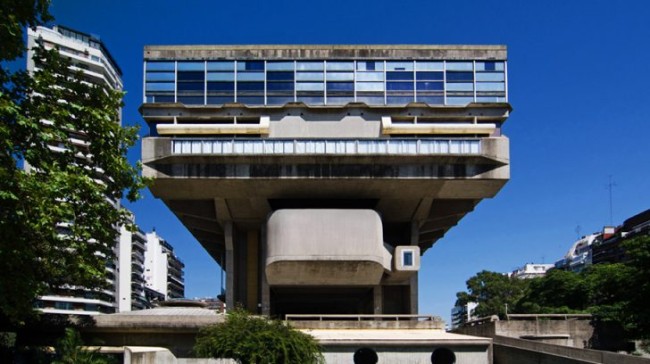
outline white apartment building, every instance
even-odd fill
[[[164,295],[164,299],[184,298],[184,264],[174,253],[172,246],[154,231],[146,234],[147,248],[145,254],[145,271],[144,275],[146,288],[150,289]]]
[[[515,278],[526,279],[544,276],[549,269],[554,268],[554,264],[542,264],[528,263],[523,266],[513,271],[510,275]]]
[[[35,29],[28,28],[28,36],[27,71],[32,72],[37,70],[33,57],[37,42],[43,44],[46,49],[57,49],[61,55],[68,58],[71,62],[73,71],[81,71],[86,82],[104,85],[115,90],[121,90],[123,86],[120,69],[102,42],[95,36],[60,26],[49,28],[40,26]],[[106,263],[106,278],[110,285],[108,289],[99,291],[81,287],[68,286],[59,288],[47,295],[41,296],[36,304],[37,309],[48,313],[92,315],[104,313],[113,313],[125,307],[131,308],[131,293],[120,289],[120,281],[126,279],[121,272],[123,266],[131,264],[131,254],[137,254],[138,248],[133,248],[131,244],[142,244],[122,227],[121,236],[117,239],[115,247],[115,261]],[[80,131],[70,131],[70,141],[79,148],[88,148],[85,134]],[[66,226],[62,223],[60,227],[63,234],[65,234]],[[49,149],[56,151],[60,148],[53,144]],[[111,201],[115,208],[119,207],[119,201]],[[25,169],[30,171],[30,166],[26,162]],[[125,294],[124,306],[120,303]],[[132,281],[137,285],[138,278]],[[120,123],[119,118],[115,123]],[[137,303],[134,307],[140,307]]]

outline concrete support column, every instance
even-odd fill
[[[227,310],[231,310],[235,307],[234,296],[235,287],[234,280],[234,251],[233,230],[233,226],[232,222],[226,222],[224,225],[225,245],[226,249],[226,306]]]
[[[373,304],[374,314],[383,314],[383,290],[381,285],[378,285],[373,287]]]
[[[246,306],[248,311],[252,313],[258,313],[258,292],[259,266],[258,262],[259,254],[259,231],[254,230],[252,231],[248,231],[247,235],[246,270]]]
[[[419,272],[415,272],[410,280],[409,298],[410,306],[410,314],[419,314],[418,301],[419,296],[418,291],[418,276]],[[413,220],[411,227],[411,238],[410,245],[418,245],[419,241],[419,222]]]
[[[267,224],[263,223],[261,228],[260,235],[261,242],[260,246],[260,250],[261,294],[261,314],[268,316],[271,314],[270,299],[270,288],[267,279],[265,270],[266,266],[266,260],[268,248],[267,247],[267,230],[266,225]]]

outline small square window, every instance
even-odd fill
[[[413,260],[413,251],[408,250],[402,252],[402,256],[403,266],[408,267],[410,267],[414,265]]]

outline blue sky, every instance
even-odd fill
[[[514,110],[503,131],[511,139],[511,180],[494,199],[485,200],[423,256],[420,278],[420,312],[436,314],[448,319],[457,291],[465,289],[465,280],[482,269],[507,272],[528,262],[554,262],[564,254],[578,235],[597,231],[610,222],[608,181],[610,174],[617,185],[613,188],[613,220],[615,224],[650,207],[650,117],[645,109],[650,105],[650,20],[650,2],[639,0],[619,1],[581,0],[424,1],[376,1],[338,0],[320,1],[268,0],[234,1],[54,0],[51,8],[57,23],[101,36],[123,70],[126,95],[123,116],[126,125],[141,125],[141,135],[149,131],[137,111],[142,101],[142,50],[144,45],[187,44],[506,44],[509,52],[509,97]],[[214,296],[220,289],[220,269],[163,203],[146,191],[143,200],[127,206],[136,213],[138,223],[145,231],[154,228],[169,241],[186,264],[186,296]],[[128,154],[133,162],[140,157],[139,145]]]

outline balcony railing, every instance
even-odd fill
[[[291,155],[481,155],[481,139],[398,139],[392,138],[377,140],[319,140],[297,139],[292,140],[280,139],[176,139],[172,140],[172,155],[248,155],[252,156]]]

